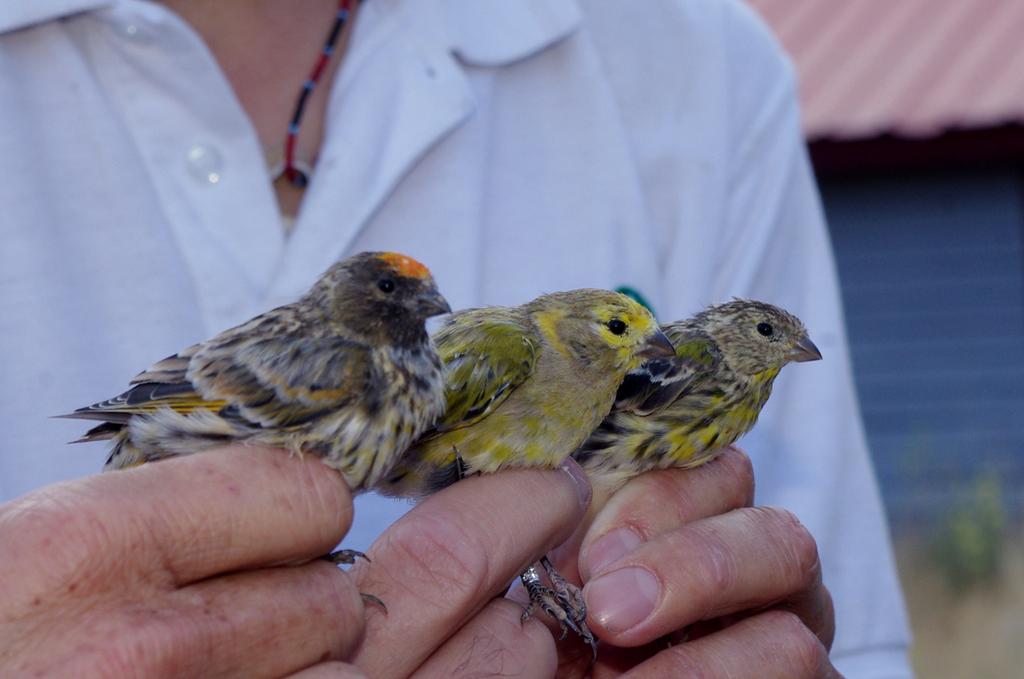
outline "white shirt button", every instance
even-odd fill
[[[139,44],[148,44],[152,42],[153,36],[152,31],[145,26],[140,22],[133,19],[125,19],[112,22],[113,28],[116,33],[122,37],[132,42]]]
[[[187,169],[190,175],[199,182],[210,184],[216,184],[221,181],[223,169],[223,159],[219,151],[214,147],[197,143],[188,150],[186,161]]]

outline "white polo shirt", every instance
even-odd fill
[[[666,321],[735,295],[758,298],[789,308],[805,321],[826,360],[784,370],[758,425],[742,442],[756,464],[759,502],[794,510],[817,538],[838,617],[833,659],[847,677],[907,677],[908,631],[877,489],[871,470],[851,376],[833,258],[801,139],[792,69],[769,34],[744,6],[730,0],[680,0],[638,3],[607,0],[370,0],[362,7],[350,48],[331,91],[322,153],[292,234],[286,239],[258,140],[227,82],[198,36],[163,6],[138,0],[6,0],[0,7],[0,367],[3,390],[0,501],[50,482],[98,471],[107,452],[102,445],[66,446],[83,428],[81,423],[47,418],[122,391],[130,377],[156,360],[299,294],[335,259],[362,249],[406,251],[430,266],[453,307],[523,302],[542,292],[585,286],[635,288]],[[372,497],[359,498],[356,527],[344,544],[359,548],[409,506]]]

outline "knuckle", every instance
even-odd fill
[[[656,658],[659,663],[660,674],[651,676],[682,677],[688,679],[713,679],[724,674],[715,671],[694,647],[694,645],[684,643],[674,645],[659,652]],[[630,672],[625,676],[632,677],[641,675]]]
[[[781,559],[782,568],[781,573],[795,589],[803,589],[815,583],[820,576],[821,567],[818,557],[818,545],[811,533],[795,514],[789,510],[778,507],[755,507],[746,511],[751,519],[756,523],[755,530],[768,541]]]
[[[742,450],[733,446],[729,446],[719,459],[729,466],[730,478],[735,480],[730,489],[736,494],[737,506],[749,506],[753,503],[755,488],[755,477],[753,464],[751,458]]]
[[[640,529],[643,536],[649,537],[657,531],[655,527],[662,517],[665,508],[674,508],[675,514],[680,522],[686,522],[695,512],[695,500],[691,494],[680,492],[681,488],[685,487],[687,470],[672,469],[646,472],[635,480],[636,486],[628,488],[629,496],[623,494],[621,501],[624,507],[623,513]]]
[[[47,588],[52,590],[59,583],[65,583],[72,590],[71,584],[84,579],[87,574],[107,572],[105,567],[116,555],[111,543],[112,527],[90,509],[90,503],[77,501],[79,493],[64,485],[63,488],[44,488],[9,506],[0,520],[0,534],[5,545],[14,553],[27,557],[19,562],[32,571],[34,579],[42,583],[48,583]]]
[[[819,575],[820,565],[817,544],[810,532],[791,511],[777,507],[762,507],[756,509],[769,522],[778,545],[784,552],[792,572],[798,580],[797,585],[803,587],[812,584]]]
[[[300,457],[279,449],[238,445],[225,447],[222,454],[186,456],[182,459],[197,458],[190,473],[210,477],[210,483],[222,481],[226,487],[244,483],[248,492],[263,497],[266,505],[279,508],[284,515],[298,517],[323,532],[322,539],[327,542],[345,533],[350,526],[353,512],[351,494],[341,474],[311,456]]]
[[[84,508],[76,507],[63,496],[50,488],[44,488],[34,494],[25,502],[20,503],[8,523],[16,524],[16,528],[21,534],[31,538],[55,543],[78,542],[85,536],[85,530],[91,522],[88,513],[84,512]]]
[[[697,576],[694,581],[695,591],[692,596],[694,601],[697,602],[705,615],[712,611],[724,592],[732,591],[738,578],[739,568],[732,552],[718,537],[707,531],[701,530],[695,534],[695,541],[685,548],[686,559],[691,560],[693,571]]]
[[[833,599],[829,590],[823,586],[821,588],[821,608],[820,608],[822,624],[819,630],[819,636],[827,652],[831,649],[834,641],[835,633],[835,616]]]
[[[333,564],[315,562],[308,565],[309,575],[309,582],[304,591],[309,599],[307,611],[327,620],[336,621],[341,614],[350,619],[345,624],[361,624],[362,617],[362,606],[360,594],[350,575]]]
[[[174,611],[153,606],[135,606],[110,616],[94,631],[107,640],[96,647],[93,662],[99,676],[137,676],[169,677],[185,675],[201,666],[209,651],[204,645],[204,636],[192,621]]]
[[[782,650],[790,659],[794,666],[801,670],[797,676],[813,679],[821,676],[822,670],[828,661],[827,654],[824,647],[818,638],[802,621],[796,614],[790,612],[777,610],[764,613],[768,618],[767,622],[771,628],[775,629],[782,641]]]
[[[630,488],[638,501],[646,500],[651,503],[661,503],[668,499],[677,498],[679,494],[679,488],[685,477],[685,470],[672,469],[668,470],[653,470],[643,473],[633,481],[634,488]]]
[[[328,657],[336,660],[344,658],[361,636],[365,624],[364,605],[359,592],[351,576],[333,564],[315,562],[302,567],[305,571],[302,584],[300,605],[295,611],[301,610],[301,621],[289,621],[285,615],[281,615],[281,623],[291,627],[300,626],[306,629],[309,640],[320,639],[322,647],[328,650]]]
[[[75,663],[86,676],[92,674],[96,676],[131,676],[133,671],[137,671],[141,667],[136,663],[137,659],[122,640],[115,644],[100,647],[93,658],[85,660],[76,660]]]
[[[462,604],[476,596],[490,579],[489,553],[478,537],[464,530],[459,523],[444,515],[421,511],[408,514],[387,532],[379,550],[375,549],[374,563],[393,564],[400,570],[393,578],[426,599],[433,601],[441,608]]]
[[[693,470],[681,469],[650,470],[633,479],[622,489],[616,492],[609,504],[615,507],[618,524],[631,526],[645,539],[672,526],[688,523],[701,513],[701,498],[697,495],[687,491]]]

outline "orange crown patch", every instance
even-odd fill
[[[389,252],[379,254],[378,258],[384,262],[398,274],[406,277],[422,279],[430,277],[430,273],[426,266],[414,259],[405,255],[399,253]]]

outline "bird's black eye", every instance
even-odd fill
[[[606,324],[612,334],[616,335],[620,335],[624,334],[627,328],[626,323],[619,319],[612,319]]]
[[[385,278],[378,281],[377,285],[380,290],[386,293],[391,293],[395,288],[395,282],[391,279]]]
[[[773,335],[774,330],[771,324],[764,322],[762,322],[757,324],[757,330],[762,336],[769,337]]]

